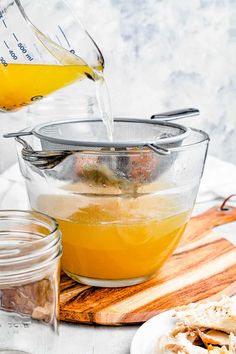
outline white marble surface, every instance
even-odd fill
[[[60,327],[60,335],[57,342],[56,354],[129,354],[129,350],[132,339],[139,326],[132,326],[114,327],[79,325],[62,323]],[[202,181],[200,191],[194,213],[196,214],[204,210],[217,203],[219,203],[230,194],[235,192],[236,168],[234,165],[209,156],[207,162],[205,172]],[[25,209],[29,208],[23,178],[21,177],[17,164],[0,176],[0,209],[20,208]],[[233,223],[226,226],[221,226],[221,233],[225,235],[231,242],[235,242],[235,237],[236,225]]]

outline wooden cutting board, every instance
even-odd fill
[[[236,220],[236,208],[232,208],[226,211],[221,211],[217,206],[200,215],[192,218],[185,232],[181,243],[178,248],[153,279],[142,284],[124,288],[98,288],[79,284],[62,274],[60,299],[61,309],[61,320],[65,321],[91,324],[116,325],[140,323],[165,310],[184,304],[201,300],[206,298],[219,297],[223,294],[231,295],[236,294],[236,247],[220,235],[213,231],[213,227]]]

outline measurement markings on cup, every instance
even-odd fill
[[[4,41],[5,46],[9,49],[9,47],[5,40]]]
[[[68,39],[65,34],[63,30],[60,26],[59,24],[58,27],[64,38],[69,48],[71,48],[71,46]]]
[[[8,64],[4,58],[2,57],[0,57],[0,64],[2,64],[5,68],[6,66],[7,68]]]
[[[15,34],[14,32],[13,35],[17,42],[19,42],[19,41],[16,35]]]
[[[3,19],[2,21],[5,27],[6,29],[7,27],[5,20]]]
[[[69,41],[64,32],[62,28],[58,25],[58,27],[66,42],[69,48],[71,53],[74,54],[75,54],[75,50],[70,48],[72,47],[71,46]],[[58,36],[56,36],[57,39],[60,44],[62,45],[60,40]]]
[[[5,40],[4,39],[4,43],[8,50],[9,50],[9,54],[10,54],[13,60],[17,60],[18,58],[14,51],[10,49],[10,48]]]
[[[33,57],[29,54],[27,49],[26,46],[21,43],[17,37],[15,33],[13,33],[13,36],[18,43],[17,45],[18,47],[25,56],[29,61],[33,61]]]

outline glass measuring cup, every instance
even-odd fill
[[[87,77],[93,80],[96,75],[95,71],[102,71],[104,66],[104,61],[101,52],[93,40],[80,24],[78,20],[74,17],[70,9],[63,0],[42,0],[38,1],[20,0],[1,0],[0,5],[0,79],[1,84],[0,91],[0,112],[13,111],[39,100],[53,92],[76,81]]]

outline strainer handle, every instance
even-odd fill
[[[4,138],[17,138],[23,136],[27,136],[32,135],[32,131],[18,131],[20,132],[8,133],[3,135]]]
[[[151,119],[154,119],[162,121],[169,121],[186,118],[199,115],[200,113],[200,111],[198,109],[194,108],[188,108],[184,109],[181,109],[167,112],[153,115],[152,117],[151,115]]]

